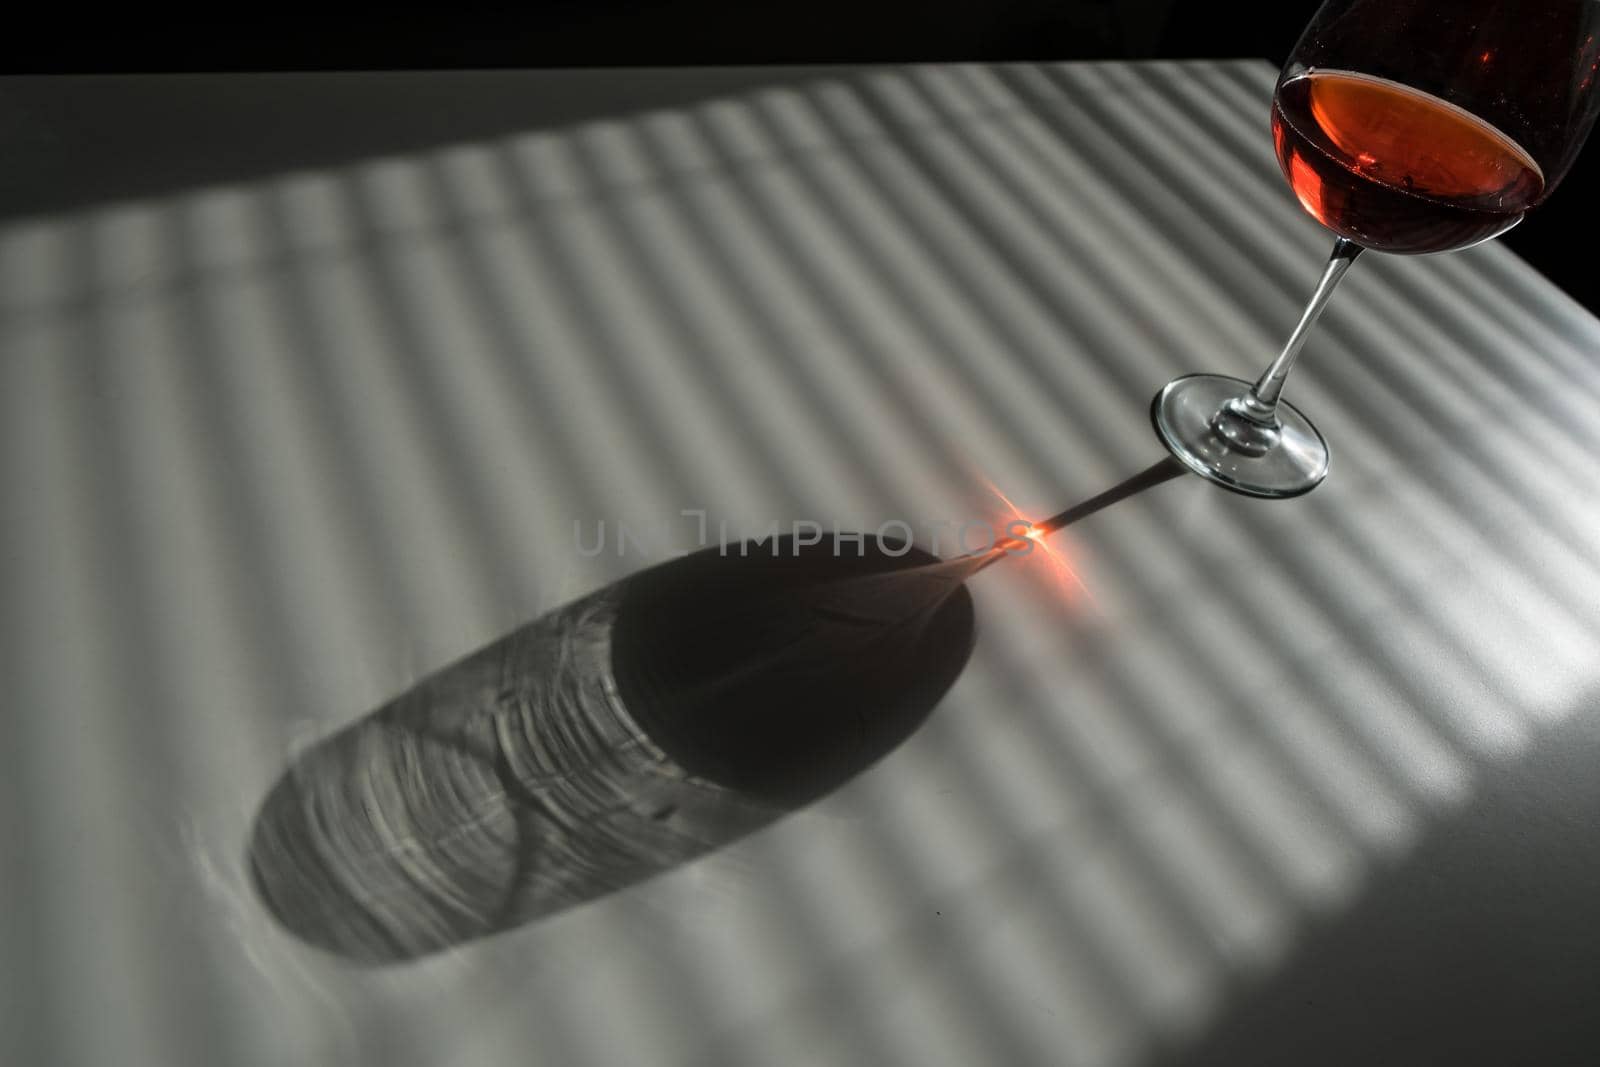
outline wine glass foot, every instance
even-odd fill
[[[1276,411],[1281,424],[1276,445],[1259,454],[1251,454],[1226,442],[1211,425],[1221,406],[1249,391],[1251,383],[1230,376],[1194,373],[1169,382],[1154,398],[1150,413],[1158,436],[1170,452],[1196,474],[1224,488],[1246,495],[1267,498],[1289,498],[1308,492],[1323,480],[1330,464],[1327,444],[1312,423],[1293,406],[1280,401]]]

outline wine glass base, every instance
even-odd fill
[[[1278,444],[1262,454],[1253,456],[1230,445],[1215,433],[1210,422],[1225,403],[1248,392],[1252,383],[1228,376],[1211,374],[1196,374],[1180,377],[1167,384],[1154,398],[1150,413],[1158,436],[1170,452],[1196,474],[1230,491],[1261,498],[1289,498],[1309,492],[1325,478],[1330,461],[1326,443],[1312,423],[1293,406],[1280,401],[1276,410],[1282,425]]]

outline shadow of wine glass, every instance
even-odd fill
[[[833,791],[908,739],[959,677],[974,646],[974,611],[965,580],[999,559],[1030,547],[1021,537],[948,561],[898,540],[841,536],[813,543],[790,537],[705,549],[632,575],[534,621],[437,673],[300,756],[271,789],[256,817],[247,859],[258,895],[283,926],[304,941],[353,960],[375,964],[406,961],[522,925],[641,882],[718,849]],[[1171,456],[1028,529],[1038,539],[1186,472]]]
[[[298,757],[266,796],[254,825],[247,862],[260,898],[281,924],[301,940],[350,959],[373,964],[404,961],[516,927],[661,874],[733,841],[836,789],[910,737],[961,673],[974,643],[973,605],[963,581],[982,564],[971,558],[944,561],[908,545],[867,536],[861,541],[803,545],[790,538],[698,552],[645,570],[562,607],[444,669]]]

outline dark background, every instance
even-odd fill
[[[920,0],[817,0],[809,3],[761,4],[723,0],[545,0],[504,8],[458,3],[413,10],[330,4],[317,7],[218,5],[202,16],[186,5],[91,10],[75,6],[33,11],[0,40],[0,69],[8,73],[382,70],[802,64],[961,60],[996,61],[1113,58],[1264,58],[1281,64],[1317,5],[1316,0],[1286,0],[1244,9],[1189,0]],[[1588,150],[1553,199],[1502,240],[1593,311],[1600,312],[1600,289],[1586,252],[1597,214],[1589,203],[1600,186],[1600,152]]]

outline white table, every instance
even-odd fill
[[[326,78],[270,101],[292,79],[0,82],[0,103],[77,100],[44,127],[0,234],[0,671],[8,681],[0,725],[0,1062],[37,1065],[1052,1064],[1399,1062],[1586,1062],[1597,1054],[1600,749],[1600,324],[1500,246],[1437,258],[1364,257],[1316,331],[1289,392],[1332,442],[1334,473],[1313,495],[1291,502],[1252,502],[1184,477],[1071,527],[1063,544],[1086,591],[1029,562],[974,578],[978,643],[964,674],[919,733],[843,790],[707,858],[591,904],[403,967],[359,968],[292,939],[262,910],[243,869],[251,819],[294,753],[515,626],[697,542],[691,507],[735,533],[802,519],[869,531],[890,520],[958,520],[1055,511],[1160,458],[1145,411],[1159,385],[1186,370],[1253,374],[1291,326],[1329,245],[1278,177],[1266,126],[1272,71],[1246,62],[743,72],[712,85],[667,72],[525,76],[543,97],[523,126],[455,140],[440,120],[393,154],[342,153]],[[140,85],[167,104],[152,143],[182,144],[185,93],[234,161],[253,133],[223,120],[234,97],[274,147],[215,185],[183,186],[185,170],[125,153],[131,201],[84,133]],[[519,75],[449,76],[467,130],[474,98],[515,127]],[[626,553],[582,554],[573,536],[600,519],[666,534]],[[395,129],[428,98],[424,76],[397,76]],[[318,151],[295,155],[294,122],[318,128]]]

